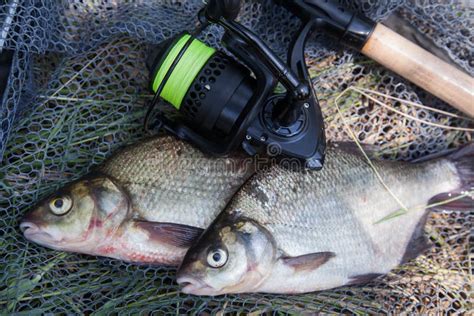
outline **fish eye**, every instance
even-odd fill
[[[64,215],[68,212],[69,212],[72,207],[72,200],[67,196],[63,196],[61,197],[57,197],[52,199],[49,204],[49,207],[52,213],[59,216]]]
[[[227,261],[228,257],[228,255],[226,251],[222,249],[212,249],[208,252],[207,261],[208,265],[213,268],[219,268],[225,265]]]

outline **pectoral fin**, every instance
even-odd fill
[[[198,238],[203,231],[203,229],[196,227],[172,223],[149,222],[143,221],[135,221],[135,225],[141,229],[146,230],[149,234],[150,238],[156,241],[168,244],[173,246],[186,248],[190,247],[194,241]]]
[[[318,268],[324,264],[332,258],[336,256],[334,252],[320,252],[316,253],[313,253],[295,257],[282,257],[281,259],[283,263],[294,268],[296,272],[314,270]]]

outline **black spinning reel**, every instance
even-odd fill
[[[151,74],[151,87],[155,95],[147,117],[147,126],[149,116],[154,105],[161,97],[176,108],[180,115],[172,119],[163,115],[158,115],[158,124],[182,139],[192,142],[206,152],[223,156],[241,144],[248,154],[253,155],[272,145],[277,148],[279,154],[302,161],[305,167],[311,169],[320,169],[323,165],[326,145],[323,120],[319,105],[312,87],[304,58],[304,49],[306,40],[314,25],[310,20],[299,31],[289,50],[287,64],[281,61],[262,40],[244,26],[234,21],[240,10],[240,0],[210,0],[206,7],[198,13],[202,29],[212,23],[222,26],[226,30],[221,42],[238,60],[207,46],[188,33],[181,34],[167,41],[149,59],[149,66]],[[274,92],[278,83],[282,84],[286,91],[282,93]]]

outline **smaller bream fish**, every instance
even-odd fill
[[[364,283],[415,257],[428,246],[423,231],[427,216],[426,206],[459,196],[465,196],[460,192],[474,190],[474,145],[470,145],[444,159],[436,159],[426,162],[413,164],[401,162],[374,161],[375,166],[384,182],[398,201],[386,189],[359,150],[343,144],[328,149],[326,164],[321,172],[292,172],[277,166],[255,175],[239,191],[226,208],[187,253],[178,273],[177,281],[183,286],[182,292],[200,295],[218,295],[228,293],[261,292],[274,293],[301,293],[328,289],[341,286]],[[441,208],[474,209],[473,196],[467,196]],[[388,219],[393,213],[405,208],[406,214]]]
[[[216,158],[208,156],[189,144],[172,137],[157,137],[124,148],[87,176],[66,186],[41,202],[23,218],[20,227],[27,239],[53,249],[110,257],[132,262],[158,264],[179,265],[187,249],[192,243],[223,209],[233,195],[253,172],[253,165],[244,154],[235,154],[225,158]]]

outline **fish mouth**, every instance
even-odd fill
[[[40,229],[39,226],[32,222],[26,221],[21,223],[20,224],[20,229],[26,239],[43,245],[47,244],[48,245],[53,242],[57,242],[53,237],[52,235]]]
[[[177,279],[177,283],[182,287],[181,291],[185,294],[200,295],[214,296],[219,294],[215,289],[208,285],[204,282],[190,277],[182,276],[184,277],[178,277]]]

